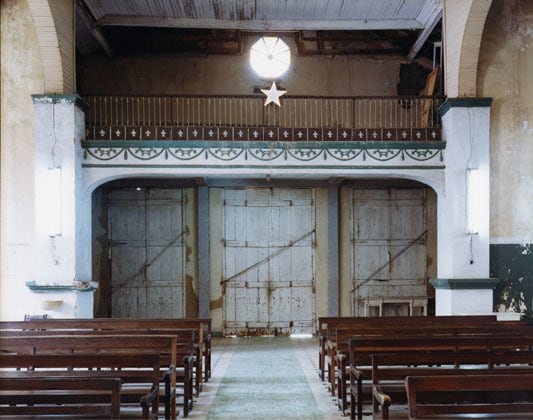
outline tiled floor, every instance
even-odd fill
[[[335,401],[330,395],[325,385],[318,376],[318,342],[316,337],[306,338],[290,338],[282,337],[262,338],[256,337],[252,339],[242,338],[222,338],[218,337],[213,339],[212,359],[213,369],[211,379],[204,386],[203,392],[195,401],[195,405],[188,417],[194,419],[221,418],[246,418],[251,419],[263,417],[261,403],[262,398],[256,398],[257,404],[244,406],[238,398],[228,399],[228,389],[226,388],[228,380],[224,383],[224,377],[228,372],[228,378],[233,375],[236,363],[240,366],[244,363],[248,363],[256,358],[260,359],[272,354],[273,350],[280,351],[293,352],[290,360],[299,365],[295,367],[300,377],[304,376],[308,386],[300,384],[311,399],[308,405],[310,418],[315,418],[327,420],[346,418],[337,410]],[[269,418],[306,418],[297,414],[297,410],[302,408],[290,403],[290,399],[276,402],[276,410],[278,414]],[[233,417],[231,409],[220,415],[221,400],[226,404],[242,405],[247,410],[241,415]],[[272,365],[273,374],[269,372],[270,379],[279,373],[280,382],[288,375],[287,367],[280,369]],[[266,395],[265,384],[259,384],[260,377],[255,379],[257,385],[262,386],[261,392]],[[280,404],[287,406],[280,409]],[[264,404],[272,403],[267,400]],[[256,405],[257,411],[253,412]]]

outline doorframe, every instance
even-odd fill
[[[341,187],[339,195],[339,232],[339,309],[338,316],[353,316],[352,309],[353,305],[352,289],[352,241],[350,228],[353,216],[352,199],[352,189],[355,187],[372,189],[381,188],[426,188],[426,222],[427,226],[426,241],[426,295],[428,299],[426,311],[426,315],[433,315],[435,311],[435,293],[433,287],[429,284],[429,279],[434,278],[437,273],[437,202],[439,198],[436,191],[429,185],[406,179],[381,179],[377,180],[353,180],[344,182]]]
[[[186,179],[134,178],[115,179],[95,187],[89,195],[90,208],[91,244],[89,248],[91,255],[93,277],[100,285],[94,294],[93,309],[93,316],[100,317],[111,317],[111,283],[110,264],[104,262],[108,261],[109,250],[108,239],[108,217],[107,210],[106,197],[105,190],[111,189],[136,187],[165,189],[172,188],[182,190],[182,221],[185,232],[183,238],[184,257],[183,262],[184,282],[183,314],[188,317],[199,317],[199,290],[200,286],[199,269],[199,263],[198,188],[196,182]]]

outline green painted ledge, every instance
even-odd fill
[[[445,141],[377,141],[357,141],[345,142],[325,141],[321,142],[307,141],[274,142],[262,141],[222,141],[200,140],[196,141],[180,140],[169,141],[159,140],[83,140],[81,144],[83,148],[100,148],[104,147],[115,148],[128,147],[151,148],[157,147],[164,148],[174,147],[211,148],[237,147],[240,148],[260,148],[303,149],[317,148],[318,149],[398,149],[402,150],[409,149],[445,149],[447,145]]]
[[[465,97],[463,98],[447,98],[438,109],[439,114],[441,117],[448,112],[451,108],[460,107],[465,107],[469,108],[478,107],[490,107],[492,102],[492,98],[488,97]]]
[[[90,109],[89,105],[83,98],[76,94],[35,94],[31,95],[33,103],[40,103],[45,104],[49,103],[51,104],[66,103],[70,103],[74,104],[79,108],[85,112],[86,112]]]
[[[38,293],[71,292],[69,291],[80,292],[93,292],[98,288],[97,283],[93,282],[79,282],[71,284],[44,283],[38,283],[34,281],[29,281],[24,284],[33,292]]]
[[[470,279],[430,279],[430,284],[436,289],[494,289],[500,280],[497,278],[472,278]]]

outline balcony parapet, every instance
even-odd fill
[[[438,112],[444,97],[422,96],[365,97],[328,97],[284,96],[280,107],[271,104],[265,107],[263,96],[100,96],[90,95],[84,97],[90,108],[86,115],[86,139],[91,140],[203,140],[326,141],[440,141],[441,124]]]
[[[395,167],[404,168],[443,168],[445,143],[441,139],[440,118],[437,111],[444,98],[438,97],[322,97],[284,96],[280,108],[274,105],[264,106],[264,97],[257,96],[85,96],[91,110],[86,114],[86,139],[83,143],[85,167],[113,166],[200,167],[231,165],[235,167],[253,167],[275,166],[299,168],[303,166],[331,168],[336,165],[343,168]]]

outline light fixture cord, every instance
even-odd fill
[[[470,264],[472,264],[474,263],[473,246],[473,235],[474,234],[470,233]]]
[[[51,168],[57,168],[56,159],[57,136],[56,133],[56,120],[55,109],[56,105],[55,96],[52,103],[52,121],[53,127],[52,125],[53,144],[50,152],[51,164]]]

